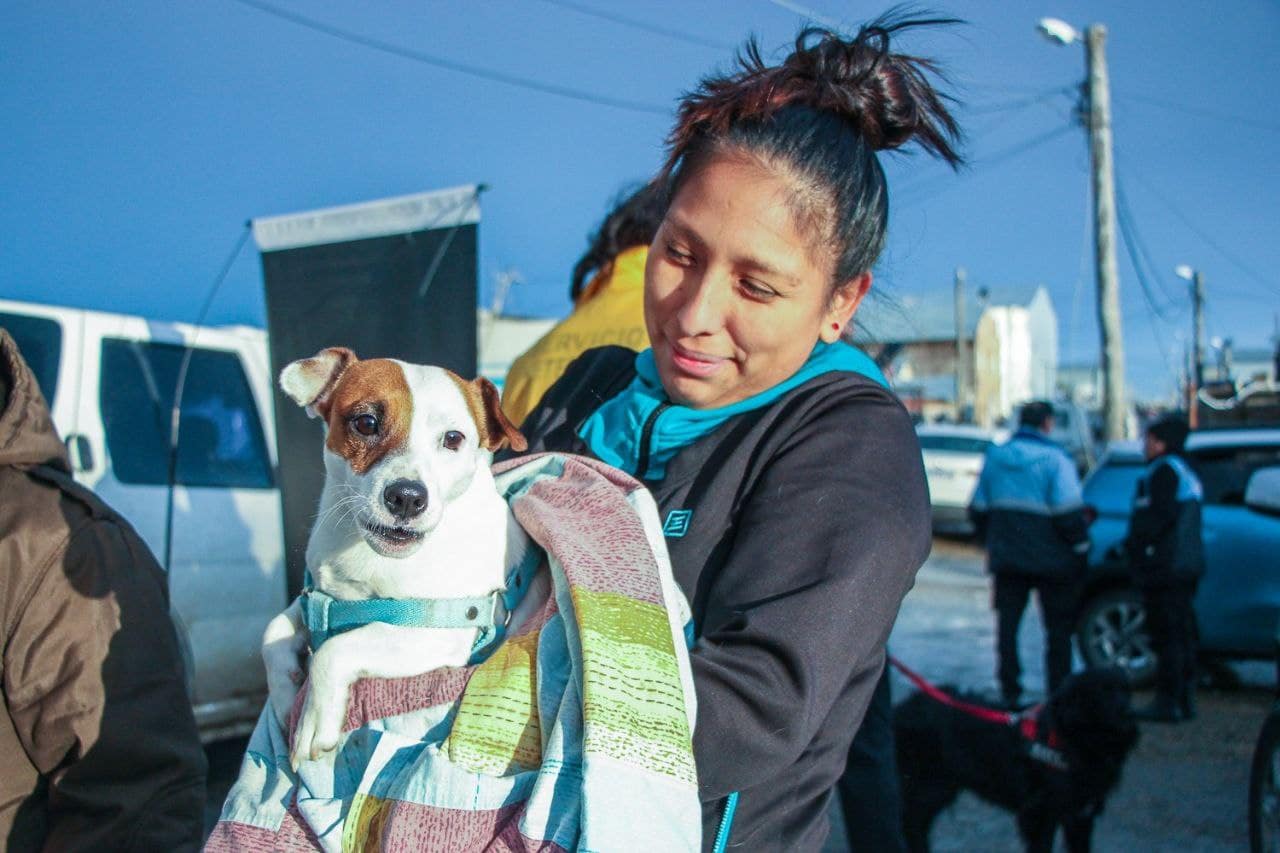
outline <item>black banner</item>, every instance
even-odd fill
[[[331,346],[349,346],[360,358],[389,357],[446,367],[469,379],[476,374],[476,349],[478,187],[463,188],[254,221],[254,233],[261,251],[271,363],[276,378],[287,364]],[[324,482],[323,427],[277,388],[273,388],[289,594],[301,589],[307,541]]]

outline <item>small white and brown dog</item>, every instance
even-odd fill
[[[508,583],[507,569],[522,557],[508,552],[527,543],[489,472],[493,451],[507,444],[520,451],[527,447],[523,437],[501,412],[497,388],[485,378],[468,381],[445,369],[386,359],[359,360],[349,348],[327,348],[313,357],[291,363],[281,372],[280,385],[287,395],[325,423],[325,485],[305,556],[311,587],[266,627],[263,644],[271,708],[285,726],[303,680],[310,684],[297,724],[291,758],[295,770],[303,760],[319,758],[338,747],[351,688],[359,678],[394,678],[418,675],[439,667],[466,665],[481,632],[496,618],[484,602],[497,601]],[[307,614],[317,599],[343,604],[374,601],[422,605],[464,603],[460,619],[392,624],[375,620],[328,636],[316,647],[315,620]],[[308,644],[314,649],[305,677],[302,664]],[[510,621],[519,625],[528,608],[520,607]]]

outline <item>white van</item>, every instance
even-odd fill
[[[250,731],[266,696],[265,678],[259,650],[263,628],[287,604],[280,497],[276,486],[275,433],[266,332],[248,327],[213,328],[153,322],[136,317],[0,300],[0,325],[13,335],[49,402],[56,426],[67,445],[76,479],[92,489],[129,520],[164,565],[169,517],[169,427],[178,374],[186,346],[194,347],[183,394],[172,515],[168,578],[172,616],[186,660],[189,692],[203,740],[209,741]]]

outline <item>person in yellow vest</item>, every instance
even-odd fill
[[[574,267],[570,295],[575,305],[572,313],[548,332],[513,362],[504,382],[502,405],[505,415],[519,425],[568,365],[587,349],[607,345],[621,345],[640,352],[649,346],[643,311],[644,273],[648,249],[665,211],[664,197],[649,183],[621,197],[592,236],[588,250]]]

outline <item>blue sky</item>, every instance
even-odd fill
[[[607,0],[549,0],[312,2],[268,0],[273,7],[377,43],[523,80],[630,102],[635,110],[567,98],[460,73],[311,29],[237,0],[111,4],[10,0],[0,14],[0,169],[6,190],[0,206],[1,296],[192,321],[248,219],[468,183],[486,182],[480,234],[482,301],[491,298],[495,273],[514,266],[525,280],[506,299],[509,312],[553,316],[567,311],[567,278],[589,231],[619,187],[655,170],[675,99],[754,32],[768,52],[784,49],[809,14],[855,24],[885,7],[823,0],[758,0],[612,3]],[[877,271],[876,286],[902,304],[950,299],[953,268],[963,265],[973,286],[1048,285],[1060,318],[1063,361],[1090,359],[1097,353],[1084,132],[1070,125],[1074,87],[1084,76],[1083,49],[1051,45],[1033,30],[1042,15],[1108,26],[1118,182],[1145,259],[1149,301],[1122,246],[1120,269],[1129,379],[1140,398],[1169,391],[1170,369],[1191,327],[1187,286],[1172,272],[1187,263],[1205,272],[1209,336],[1232,336],[1238,347],[1268,345],[1280,306],[1280,165],[1280,53],[1280,6],[1271,2],[939,2],[932,7],[968,20],[968,26],[909,38],[900,46],[941,60],[953,79],[971,165],[956,177],[923,155],[887,156],[893,204],[889,247]],[[209,311],[209,323],[264,323],[260,265],[251,241],[236,258]]]

